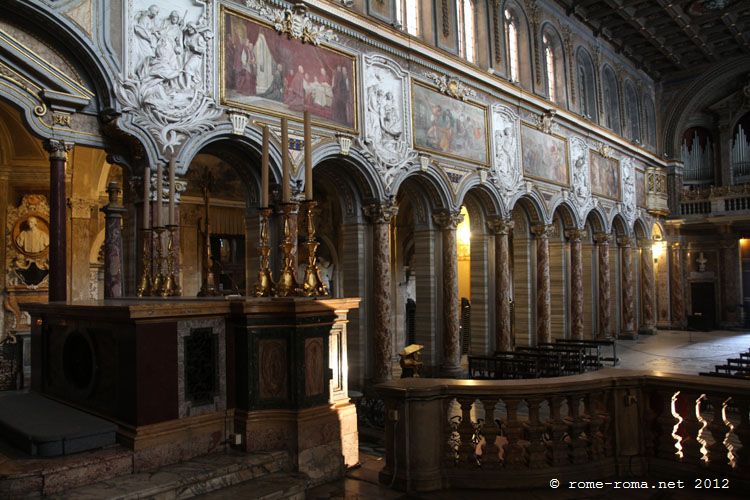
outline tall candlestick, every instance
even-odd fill
[[[176,193],[175,178],[175,164],[174,157],[171,157],[169,161],[169,201],[168,222],[169,226],[174,226],[176,221],[175,218],[175,197]]]
[[[144,169],[143,188],[143,229],[150,229],[150,181],[151,171],[150,166],[147,165]]]
[[[260,204],[260,208],[268,208],[269,190],[269,130],[267,126],[263,124],[262,160],[261,165],[262,166],[261,173],[261,183]]]
[[[312,143],[311,120],[309,111],[304,111],[304,151],[305,173],[305,198],[308,202],[313,200],[313,188],[312,165]]]
[[[156,187],[156,198],[155,227],[162,227],[162,215],[163,193],[163,166],[161,162],[157,164]]]
[[[291,200],[291,188],[290,184],[291,168],[289,157],[288,119],[282,117],[281,121],[282,145],[281,143],[282,164],[282,203],[289,203]]]

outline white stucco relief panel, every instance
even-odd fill
[[[576,206],[579,211],[579,215],[583,220],[585,213],[595,204],[592,196],[590,180],[589,149],[588,145],[585,140],[578,137],[571,137],[569,141],[569,168],[572,178],[572,197]]]
[[[633,158],[629,157],[625,157],[621,160],[622,192],[622,213],[631,224],[637,216],[636,209],[635,178],[635,167]]]
[[[520,145],[520,118],[512,108],[503,105],[495,104],[492,108],[492,135],[491,139],[492,147],[492,162],[490,178],[493,183],[499,187],[506,203],[513,194],[526,188],[522,175]]]

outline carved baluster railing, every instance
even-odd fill
[[[506,449],[505,463],[508,468],[515,469],[526,468],[525,448],[520,443],[523,433],[523,428],[521,423],[518,419],[518,406],[520,402],[518,399],[505,399],[507,411],[507,422],[506,426],[508,443]]]
[[[444,435],[446,448],[444,462],[446,466],[454,466],[458,463],[459,457],[459,451],[461,443],[459,431],[460,420],[460,415],[454,415],[454,399],[445,399],[443,402],[443,409],[442,414],[444,417],[443,437]]]
[[[456,399],[461,406],[461,420],[458,427],[458,431],[460,438],[460,444],[458,450],[458,466],[476,465],[475,446],[473,441],[474,433],[474,427],[471,418],[471,412],[473,400],[465,398]]]
[[[529,398],[527,402],[529,410],[528,435],[529,442],[528,453],[528,464],[531,469],[537,469],[547,467],[546,448],[544,441],[544,435],[545,425],[540,419],[540,406],[543,400],[539,398]]]
[[[675,438],[673,436],[674,428],[678,420],[672,415],[672,399],[674,394],[674,390],[659,390],[655,392],[659,407],[657,420],[656,453],[657,457],[670,460],[678,460]]]
[[[697,396],[694,392],[681,391],[675,404],[677,412],[682,419],[675,433],[681,437],[680,444],[682,448],[682,461],[692,464],[698,464],[702,458],[701,447],[701,443],[697,440],[701,425],[696,415]]]
[[[722,396],[717,396],[708,396],[703,400],[711,405],[713,411],[708,414],[708,412],[702,412],[702,416],[709,422],[704,432],[710,434],[712,442],[706,445],[708,455],[707,465],[713,469],[724,470],[729,470],[728,457],[728,450],[724,442],[727,436],[728,428],[724,420],[724,406],[726,398]]]
[[[746,475],[750,474],[750,401],[746,398],[734,398],[734,406],[739,412],[739,421],[733,432],[740,442],[742,446],[738,451],[733,452],[735,456],[735,467],[741,474]]]
[[[573,464],[582,464],[587,462],[588,458],[586,447],[587,443],[581,436],[585,428],[585,423],[580,414],[580,405],[581,395],[569,395],[567,399],[568,403],[570,424],[569,429],[569,435],[571,440],[570,445],[570,459]]]
[[[561,406],[566,398],[559,396],[553,396],[550,400],[550,420],[548,424],[550,439],[548,444],[551,457],[551,464],[556,467],[568,464],[568,445],[563,439],[568,428],[567,424],[561,416]]]
[[[499,433],[499,428],[495,419],[495,407],[497,403],[497,398],[482,397],[481,401],[484,407],[485,415],[483,429],[483,436],[485,441],[485,445],[482,454],[481,464],[484,469],[490,469],[499,467],[499,450],[496,444],[496,439]]]
[[[589,452],[591,460],[596,461],[604,458],[605,454],[605,437],[602,430],[604,419],[600,413],[598,400],[601,396],[601,393],[595,392],[591,392],[585,397],[586,411],[589,417],[588,422]]]

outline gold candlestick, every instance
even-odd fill
[[[284,238],[281,245],[282,255],[282,265],[278,283],[276,287],[277,297],[284,297],[299,295],[299,287],[296,278],[296,270],[294,264],[294,258],[296,251],[297,242],[293,240],[290,224],[290,218],[298,213],[298,203],[281,203],[283,222]]]
[[[143,229],[143,235],[142,264],[141,275],[137,292],[137,298],[146,297],[151,295],[153,289],[151,271],[152,264],[151,257],[151,251],[152,233],[150,229]]]
[[[163,227],[156,227],[152,230],[156,237],[155,246],[155,257],[154,261],[155,265],[154,274],[152,280],[152,287],[151,296],[157,296],[161,295],[165,279],[163,272],[163,258],[162,239]]]
[[[168,225],[166,228],[168,232],[167,254],[166,258],[166,271],[163,286],[160,292],[161,297],[180,296],[180,290],[174,270],[175,259],[174,236],[176,225]]]
[[[260,209],[260,241],[258,247],[258,253],[260,257],[260,261],[257,281],[254,288],[255,297],[266,297],[273,296],[276,291],[276,287],[273,281],[270,268],[270,256],[271,248],[269,242],[268,226],[269,222],[269,218],[272,213],[272,209],[267,207]]]
[[[307,230],[307,239],[305,245],[307,248],[307,263],[304,281],[302,288],[302,295],[309,297],[329,296],[329,292],[328,288],[322,281],[320,275],[320,270],[317,264],[317,249],[319,245],[315,238],[315,232],[314,215],[317,204],[315,201],[309,200],[304,203],[306,212]]]

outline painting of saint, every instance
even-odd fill
[[[414,112],[414,144],[417,148],[486,165],[488,161],[487,142],[486,111],[484,107],[447,96],[420,84],[415,83],[412,88]],[[381,98],[386,99],[387,95]]]
[[[592,190],[594,194],[615,200],[620,200],[620,168],[619,161],[613,158],[608,158],[593,150],[590,150],[590,170]]]
[[[524,125],[521,129],[522,159],[522,167],[524,175],[563,186],[569,186],[567,151],[566,141],[562,138],[545,133],[535,128]]]
[[[645,176],[645,172],[636,169],[635,179],[636,195],[636,203],[638,207],[646,207],[646,199]]]
[[[222,99],[226,104],[251,108],[256,107],[274,111],[279,114],[301,117],[303,111],[309,111],[315,119],[331,122],[335,126],[349,130],[356,130],[356,110],[355,61],[353,57],[329,48],[303,43],[278,33],[272,28],[224,8],[222,31],[224,50],[222,54]]]

